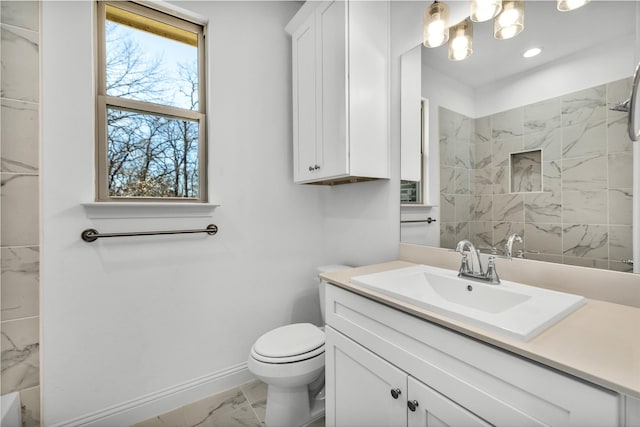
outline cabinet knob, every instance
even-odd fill
[[[313,166],[309,166],[309,170],[310,172],[314,171],[314,167]]]
[[[395,389],[391,389],[390,393],[394,399],[398,399],[401,394],[401,390],[398,388],[393,388]]]
[[[315,170],[319,170],[320,168],[320,166],[316,164],[314,167]]]
[[[417,407],[419,406],[419,405],[418,401],[414,400],[410,401],[408,401],[407,404],[410,411],[415,412]]]

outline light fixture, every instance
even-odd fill
[[[501,40],[508,39],[514,37],[524,29],[524,1],[514,1],[503,1],[502,6],[502,11],[497,16],[494,21],[494,38]]]
[[[487,21],[493,18],[499,14],[502,8],[502,0],[472,0],[470,8],[470,19],[475,22],[482,22]]]
[[[590,0],[558,0],[557,3],[557,9],[560,11],[570,11],[578,8],[583,6],[588,3],[589,3]]]
[[[525,51],[522,55],[525,58],[529,58],[534,57],[538,55],[542,52],[542,49],[537,47],[533,47],[535,48],[531,48]]]
[[[423,43],[425,47],[431,48],[440,46],[447,42],[449,37],[449,30],[448,26],[449,14],[449,9],[447,4],[438,2],[436,1],[425,9],[424,13],[423,30]]]
[[[468,58],[473,53],[472,44],[473,29],[472,22],[466,18],[465,20],[450,28],[449,31],[449,42],[448,59],[454,61],[459,61]]]

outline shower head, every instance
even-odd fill
[[[623,112],[629,112],[629,107],[630,99],[625,100],[627,101],[621,102],[610,107],[609,106],[609,110]]]

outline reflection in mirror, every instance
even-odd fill
[[[514,244],[513,253],[532,259],[623,271],[632,271],[633,146],[626,129],[628,115],[617,106],[629,97],[636,58],[636,25],[638,1],[592,1],[582,8],[569,12],[558,12],[554,1],[527,1],[525,7],[525,30],[514,39],[497,41],[492,38],[492,22],[474,23],[474,54],[464,61],[448,61],[446,46],[430,49],[419,46],[403,55],[401,61],[401,121],[402,171],[409,155],[405,145],[409,120],[404,116],[416,109],[415,99],[429,99],[424,153],[415,155],[423,165],[421,211],[402,205],[401,220],[430,216],[439,220],[430,224],[406,222],[401,225],[401,242],[452,248],[462,239],[468,239],[483,250],[503,253],[508,236],[515,232],[523,237],[523,242]],[[542,53],[534,58],[523,58],[521,53],[532,47],[541,47]],[[418,64],[419,72],[407,69]],[[404,101],[407,95],[414,106]],[[410,96],[411,88],[418,93]]]
[[[406,161],[402,161],[404,166],[401,173],[401,204],[418,205],[423,204],[423,196],[424,192],[422,186],[424,171],[424,154],[425,136],[428,131],[428,123],[425,119],[425,114],[428,114],[428,100],[422,98],[419,104],[419,116],[416,120],[415,124],[411,123],[411,129],[414,130],[415,135],[407,136],[404,144],[401,149],[403,160],[406,156]]]

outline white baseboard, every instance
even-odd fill
[[[57,423],[50,427],[71,427],[88,425],[99,427],[126,427],[207,397],[250,381],[256,378],[249,372],[246,362],[195,379],[106,408],[69,420]]]

